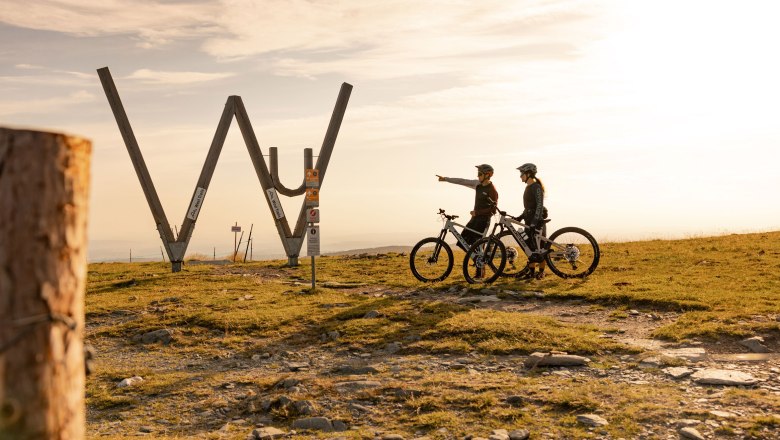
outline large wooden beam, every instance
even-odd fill
[[[60,134],[0,128],[0,439],[82,439],[85,432],[84,393],[85,371],[82,335],[84,327],[84,297],[87,249],[86,227],[91,143],[84,139]]]

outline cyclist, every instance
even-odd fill
[[[547,217],[546,210],[543,203],[545,188],[541,181],[536,175],[538,170],[535,164],[530,163],[526,163],[517,168],[520,172],[522,182],[526,184],[523,196],[523,201],[524,209],[523,214],[518,218],[525,222],[527,226],[526,231],[529,238],[529,245],[533,251],[536,251],[536,244],[535,235],[540,234],[546,237],[546,224],[543,220]],[[539,260],[540,255],[534,254],[531,259],[530,271],[525,278],[529,279],[533,278],[542,279],[545,275],[544,271],[546,266],[544,259]],[[536,270],[538,265],[538,273]]]
[[[472,217],[466,225],[467,228],[483,232],[479,233],[464,229],[462,235],[465,241],[470,245],[480,238],[489,225],[491,217],[496,211],[496,204],[498,199],[498,194],[490,179],[494,172],[493,167],[487,164],[476,165],[478,180],[446,177],[436,175],[440,181],[466,186],[476,190],[474,208],[470,213]],[[458,243],[458,247],[460,247],[465,251],[469,250]]]

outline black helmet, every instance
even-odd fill
[[[536,174],[537,172],[537,166],[531,163],[526,163],[517,168],[521,173]]]
[[[489,173],[487,172],[493,173],[494,171],[493,167],[491,165],[487,164],[483,164],[479,165],[476,165],[477,170],[483,173]]]

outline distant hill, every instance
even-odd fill
[[[371,255],[387,253],[406,253],[411,252],[412,246],[383,246],[379,247],[356,249],[334,252],[329,252],[322,254],[329,256],[341,256],[354,255],[367,254]]]

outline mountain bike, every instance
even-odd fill
[[[428,237],[417,243],[412,249],[409,262],[412,273],[419,280],[425,282],[435,282],[445,280],[449,275],[454,265],[452,249],[444,240],[449,231],[454,236],[464,249],[468,249],[469,245],[454,226],[458,226],[477,233],[484,237],[487,231],[478,231],[454,222],[458,215],[448,215],[442,208],[438,213],[446,221],[438,237]]]
[[[469,283],[489,283],[495,281],[501,275],[518,276],[528,272],[531,264],[545,261],[553,273],[562,278],[584,278],[593,272],[599,263],[600,255],[599,247],[594,237],[583,229],[576,227],[564,227],[545,237],[538,230],[530,238],[526,231],[528,226],[519,219],[509,215],[504,211],[498,210],[500,217],[490,234],[478,240],[469,248],[463,262],[463,275]],[[517,244],[527,258],[526,264],[521,268],[513,264],[506,266],[509,252],[506,243]],[[546,218],[545,223],[551,221]],[[519,230],[514,225],[520,226]]]

